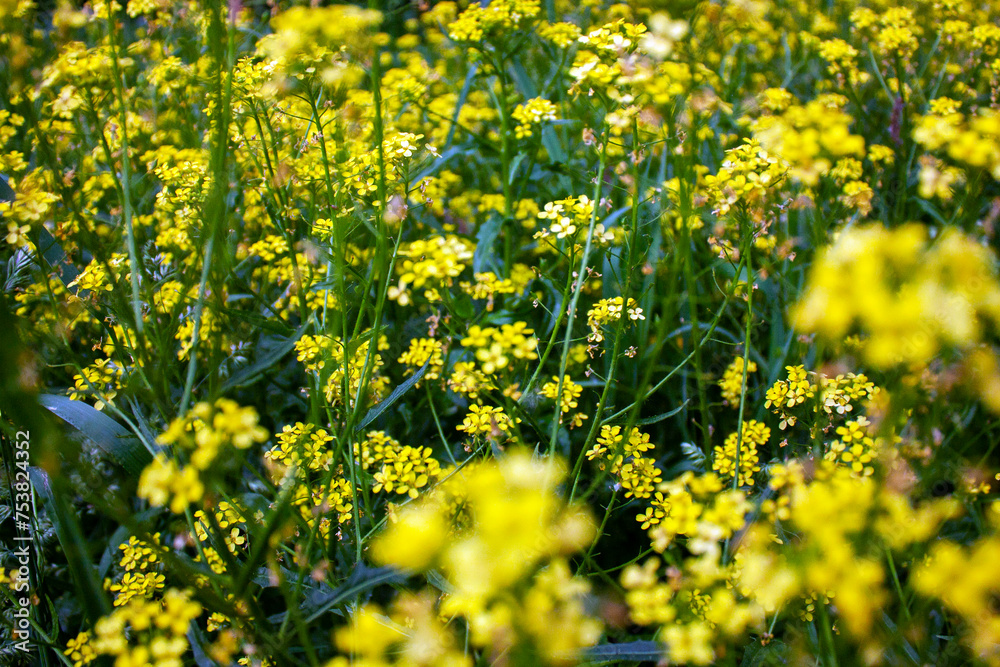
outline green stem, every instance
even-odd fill
[[[645,400],[649,398],[665,385],[673,376],[687,365],[694,357],[693,350],[678,364],[659,381],[647,390],[639,392],[640,396],[631,404],[601,420],[602,425],[611,423],[628,412],[638,409]],[[713,333],[726,309],[735,291],[735,280],[734,288],[729,290],[726,294],[723,301],[701,339],[702,343]],[[736,269],[737,276],[742,272],[745,262],[742,258]],[[652,373],[651,365],[646,373]],[[647,379],[641,386],[648,384]]]
[[[712,451],[711,432],[709,425],[709,413],[707,407],[707,389],[703,373],[702,354],[702,338],[697,338],[697,332],[700,328],[700,324],[697,299],[697,282],[694,274],[692,257],[693,251],[690,232],[687,226],[685,216],[683,224],[682,242],[684,247],[684,277],[688,296],[689,312],[692,326],[691,333],[691,341],[693,348],[693,362],[698,395],[699,423],[703,441],[703,450],[707,455]],[[683,183],[681,187],[682,192],[688,189]]]
[[[112,69],[115,82],[115,90],[120,112],[122,155],[122,170],[121,187],[123,214],[126,230],[127,243],[130,262],[130,274],[133,316],[137,333],[141,339],[144,331],[139,290],[139,276],[138,257],[132,215],[130,162],[127,129],[127,110],[124,89],[124,80],[118,61],[119,56],[117,52],[112,57]],[[116,22],[112,12],[115,3],[108,2],[108,21],[109,41],[116,46],[114,26]],[[123,42],[120,50],[125,51]]]
[[[567,271],[567,279],[560,299],[557,306],[556,319],[551,334],[544,350],[539,359],[535,370],[522,392],[521,400],[528,396],[537,382],[545,363],[549,356],[555,344],[560,327],[566,315],[567,309],[564,307],[569,297],[574,281],[572,275],[572,271]]]
[[[738,413],[737,438],[734,465],[734,479],[733,486],[734,490],[739,488],[740,470],[740,455],[743,439],[744,414],[746,401],[750,343],[753,313],[753,300],[754,278],[752,267],[751,253],[753,245],[753,234],[752,223],[747,212],[744,208],[741,213],[742,252],[747,274],[747,315],[744,344],[741,389]],[[739,272],[736,276],[737,284],[739,280]]]
[[[204,258],[200,280],[197,300],[193,316],[194,322],[191,345],[189,351],[189,359],[184,388],[178,414],[182,416],[186,413],[190,404],[197,366],[197,353],[207,288],[207,283],[211,268],[214,251],[214,233],[208,237],[205,247]]]
[[[574,321],[580,296],[585,285],[589,259],[601,196],[603,180],[607,157],[608,136],[602,127],[601,150],[598,170],[594,180],[594,187],[592,203],[593,207],[586,241],[579,269],[575,282],[575,287],[567,315],[568,320],[564,337],[558,376],[557,397],[562,397],[565,370],[567,366]],[[561,402],[557,400],[551,431],[549,447],[549,454],[554,455],[561,418]]]
[[[575,491],[585,455],[595,440],[602,422],[600,418],[603,413],[611,391],[620,359],[625,327],[630,320],[628,316],[628,302],[631,292],[639,232],[639,206],[640,200],[638,158],[639,144],[638,121],[633,119],[633,182],[631,217],[631,235],[628,243],[629,247],[625,267],[626,281],[622,294],[622,308],[615,336],[609,369],[590,429],[575,463],[571,477],[573,478],[573,491]],[[626,431],[625,438],[629,437]]]
[[[836,649],[832,629],[826,602],[817,599],[817,606],[821,624],[822,638],[821,642],[826,645],[824,647],[827,658],[825,667],[838,667],[838,662],[836,654]]]
[[[906,620],[910,620],[911,616],[906,598],[900,582],[891,551],[887,548],[885,551],[892,579],[902,607]]]
[[[595,548],[603,535],[616,501],[619,489],[617,487],[613,492],[606,509],[600,526],[591,544],[586,553],[585,558],[586,561],[591,561]]]

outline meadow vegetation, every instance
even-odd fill
[[[366,6],[292,1],[0,0],[0,426],[5,436],[0,457],[0,660],[7,664],[149,666],[467,667],[596,664],[779,665],[1000,665],[1000,281],[997,257],[1000,198],[1000,4],[975,0],[584,0],[372,1]],[[22,575],[15,536],[30,528],[30,654],[15,643]],[[14,447],[30,431],[30,462]],[[15,501],[30,486],[30,509]]]

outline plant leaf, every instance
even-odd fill
[[[690,399],[688,399],[678,407],[671,411],[650,417],[638,420],[636,423],[637,426],[643,426],[659,422],[676,415],[685,409],[690,401]]]
[[[104,452],[116,463],[122,466],[129,474],[138,477],[152,457],[139,440],[112,418],[87,404],[64,396],[52,395],[40,395],[39,403],[68,424]]]
[[[473,272],[478,273],[490,270],[497,271],[497,262],[494,249],[495,244],[505,220],[498,213],[489,217],[480,227],[476,236],[477,243],[473,258]]]
[[[694,470],[701,471],[705,469],[706,459],[704,452],[695,444],[687,442],[682,442],[680,446],[683,458]]]
[[[96,623],[100,617],[111,612],[111,605],[102,588],[97,572],[90,559],[85,538],[76,517],[75,510],[70,507],[61,492],[53,488],[47,475],[41,469],[32,467],[29,472],[32,486],[42,499],[50,505],[50,513],[57,536],[66,558],[66,563],[80,595],[77,596],[85,614],[91,623]]]
[[[306,618],[306,623],[311,623],[324,613],[380,585],[405,581],[407,577],[405,573],[390,567],[371,568],[359,562],[345,583],[330,593],[317,600],[311,606],[302,610],[309,614]]]
[[[412,376],[396,387],[389,397],[380,402],[369,410],[361,421],[355,428],[361,431],[377,418],[420,380],[426,372],[428,368],[428,362],[421,367]]]
[[[297,342],[312,323],[311,318],[289,337],[281,342],[275,347],[261,356],[257,361],[243,368],[234,374],[222,384],[222,392],[224,393],[235,387],[243,387],[252,384],[261,378],[266,371],[279,361],[292,350]]]
[[[583,657],[588,664],[606,664],[626,661],[649,662],[657,662],[663,658],[663,647],[659,642],[645,640],[617,644],[603,644],[586,649]]]

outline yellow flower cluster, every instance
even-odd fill
[[[868,431],[869,422],[865,417],[861,416],[837,428],[836,433],[840,437],[829,444],[829,448],[824,458],[829,461],[837,462],[847,466],[856,474],[866,476],[871,476],[875,472],[872,463],[876,457],[875,442]]]
[[[72,663],[74,667],[82,667],[91,663],[96,659],[98,655],[91,643],[91,636],[89,632],[85,631],[67,641],[66,647],[64,653]]]
[[[933,545],[925,562],[919,564],[913,572],[914,586],[921,594],[939,599],[962,620],[958,627],[961,641],[969,646],[975,658],[991,665],[1000,663],[1000,611],[996,606],[997,585],[990,569],[1000,556],[1000,537],[997,532],[1000,525],[996,518],[1000,517],[1000,509],[994,500],[992,514],[994,518],[991,533],[968,546],[963,546],[950,541],[940,541]]]
[[[818,48],[819,55],[827,62],[827,68],[830,73],[835,76],[840,86],[844,87],[845,83],[855,87],[867,82],[870,77],[867,72],[862,72],[858,70],[856,65],[859,54],[858,50],[842,39],[836,38],[822,41]]]
[[[648,28],[642,23],[630,23],[623,19],[619,19],[592,29],[578,38],[580,45],[568,74],[574,83],[570,90],[574,93],[584,93],[589,97],[598,92],[605,94],[610,98],[620,98],[628,94],[616,87],[620,79],[624,79],[623,72],[631,67],[634,61],[629,57],[637,51]]]
[[[486,300],[486,308],[487,312],[493,311],[495,306],[494,299],[499,295],[521,293],[533,277],[529,270],[525,271],[516,269],[528,269],[523,265],[515,265],[510,278],[499,279],[493,272],[483,272],[474,274],[475,283],[461,282],[460,286],[472,299],[481,300]]]
[[[729,365],[724,372],[722,377],[719,382],[724,402],[728,405],[734,406],[738,405],[743,386],[744,358],[740,356],[735,358]],[[751,360],[746,365],[747,375],[757,371],[757,363]]]
[[[917,160],[920,167],[918,192],[926,199],[938,198],[943,201],[950,201],[961,186],[966,183],[966,175],[961,168],[945,164],[942,160],[930,155],[923,155]]]
[[[358,664],[367,667],[382,667],[420,665],[440,665],[444,667],[471,667],[473,661],[461,649],[458,642],[435,608],[433,596],[427,594],[404,594],[395,600],[388,615],[377,603],[367,603],[351,615],[349,625],[339,628],[335,633],[335,642],[338,648],[349,656],[339,656],[326,663],[326,667],[351,667]]]
[[[306,469],[314,471],[328,470],[332,462],[333,455],[331,444],[334,438],[327,431],[314,425],[298,422],[294,425],[283,426],[282,432],[276,435],[277,444],[263,454],[265,462],[285,468],[296,466],[301,470]]]
[[[707,201],[713,206],[720,217],[728,215],[734,206],[743,205],[752,206],[760,202],[768,189],[776,186],[786,173],[787,167],[778,157],[766,150],[755,140],[726,151],[726,159],[716,174],[708,174],[704,178],[707,194]]]
[[[198,471],[194,466],[185,466],[181,468],[176,461],[161,454],[146,466],[140,476],[137,496],[147,500],[155,507],[163,506],[168,504],[171,511],[176,514],[182,514],[191,503],[201,501],[205,488]]]
[[[318,372],[324,368],[335,343],[331,337],[324,335],[311,335],[305,334],[296,342],[295,347],[298,361],[303,363],[307,371]]]
[[[671,661],[702,665],[709,664],[716,658],[714,644],[717,638],[739,636],[750,626],[761,627],[763,620],[763,610],[754,601],[740,600],[732,584],[732,568],[724,563],[722,545],[741,529],[752,506],[740,490],[725,489],[722,481],[714,472],[698,476],[687,471],[676,479],[662,484],[646,512],[637,517],[649,531],[653,548],[662,554],[680,535],[687,538],[687,550],[692,556],[684,561],[681,568],[668,568],[666,582],[656,574],[661,562],[656,558],[626,567],[621,576],[631,619],[638,624],[661,626],[667,655]]]
[[[911,58],[919,46],[919,39],[923,30],[918,26],[911,8],[899,6],[900,7],[889,7],[882,15],[875,15],[871,9],[859,8],[852,12],[850,18],[860,33],[874,38],[875,51],[885,58],[900,58],[904,60]]]
[[[535,98],[517,106],[511,113],[512,118],[518,123],[515,129],[516,138],[521,139],[531,136],[535,125],[539,125],[544,121],[557,120],[557,108],[552,102],[543,98]]]
[[[113,404],[113,400],[117,395],[117,391],[122,385],[123,370],[109,359],[98,359],[95,363],[88,367],[83,368],[81,373],[74,375],[74,390],[70,395],[71,400],[80,400],[85,397],[92,396],[95,400],[94,407],[101,411],[106,404]]]
[[[9,184],[14,191],[14,199],[0,201],[0,215],[6,222],[8,234],[5,241],[13,247],[34,247],[28,236],[32,224],[38,225],[49,215],[52,208],[59,199],[57,195],[49,191],[50,187],[45,183],[50,179],[44,170],[35,170],[21,178],[11,178]]]
[[[221,501],[212,511],[215,524],[222,532],[222,537],[230,554],[236,554],[239,548],[247,545],[247,537],[245,512],[242,508],[226,501]],[[202,548],[210,548],[206,545],[212,543],[208,532],[214,529],[209,520],[205,511],[199,510],[194,513],[194,534],[205,546]]]
[[[587,338],[590,343],[601,343],[604,339],[603,327],[621,320],[623,315],[623,310],[628,317],[629,323],[646,319],[643,310],[634,299],[629,298],[627,304],[623,307],[623,297],[614,297],[609,299],[603,299],[597,302],[587,313],[588,325],[591,331]]]
[[[363,440],[354,443],[354,456],[364,470],[373,472],[373,491],[408,495],[412,498],[416,498],[420,490],[426,488],[441,477],[442,470],[430,447],[410,446],[402,446],[398,441],[381,431],[370,431]]]
[[[856,406],[861,405],[875,397],[880,390],[864,374],[846,373],[831,378],[822,373],[807,371],[803,365],[785,367],[787,374],[785,379],[779,379],[765,393],[765,407],[782,418],[778,428],[783,430],[796,424],[798,420],[810,411],[818,415],[821,411],[830,418],[853,412]]]
[[[738,589],[772,613],[797,596],[827,596],[846,630],[859,643],[871,638],[878,628],[875,622],[888,595],[883,566],[886,550],[901,551],[934,535],[943,521],[955,515],[960,505],[952,498],[929,500],[914,508],[909,498],[889,485],[880,485],[873,477],[855,476],[850,469],[821,461],[807,477],[803,463],[791,462],[774,479],[772,485],[787,508],[781,523],[785,534],[796,536],[794,540],[782,540],[769,519],[759,521],[750,528],[737,553]]]
[[[623,642],[655,640],[663,663],[1000,664],[996,580],[989,565],[1000,557],[994,425],[953,388],[964,382],[1000,413],[1000,277],[993,249],[1000,210],[1000,4],[953,0],[808,3],[804,0],[618,1],[460,0],[409,3],[397,13],[303,0],[266,3],[268,12],[193,0],[0,1],[0,174],[1,282],[18,305],[17,380],[29,394],[66,392],[142,435],[167,423],[138,485],[135,509],[110,485],[107,499],[133,513],[173,551],[78,488],[91,557],[101,554],[110,613],[95,625],[82,591],[57,591],[66,555],[50,549],[38,565],[34,607],[59,609],[54,635],[70,663],[173,667],[194,662],[253,667],[299,661],[330,667],[514,667],[614,660]],[[557,448],[580,457],[569,480],[562,462],[518,449],[554,428]],[[171,422],[170,405],[193,392],[207,399]],[[701,410],[663,413],[661,405],[700,398]],[[731,353],[740,321],[748,325],[741,358]],[[257,412],[220,396],[253,396]],[[613,341],[622,358],[596,360]],[[43,528],[52,506],[33,507]],[[0,568],[0,592],[17,582]]]
[[[154,667],[179,667],[182,663],[182,657],[189,649],[188,634],[190,622],[202,614],[201,604],[191,600],[191,591],[170,588],[161,600],[149,601],[136,598],[95,623],[93,636],[85,631],[68,643],[65,654],[74,660],[75,667],[88,664],[101,655],[113,657],[115,666],[124,667],[147,665]]]
[[[105,587],[116,595],[113,603],[116,607],[126,605],[132,598],[149,599],[164,588],[165,578],[158,568],[163,547],[158,543],[160,533],[153,536],[156,542],[152,545],[143,542],[132,536],[129,541],[120,545],[119,550],[123,552],[119,565],[125,570],[119,581],[105,580]]]
[[[552,380],[541,387],[540,392],[542,396],[554,400],[558,399],[560,412],[567,413],[574,409],[578,406],[578,399],[582,393],[582,387],[574,383],[569,375],[564,375],[562,383],[562,387],[561,398],[559,395],[559,380],[558,376],[553,376]]]
[[[354,458],[367,472],[387,457],[390,452],[399,448],[401,444],[396,440],[382,431],[369,431],[363,439],[354,441]]]
[[[544,242],[539,251],[543,250],[556,251],[556,241],[568,238],[573,244],[575,253],[577,247],[576,243],[579,237],[584,237],[594,213],[594,203],[586,194],[546,203],[543,209],[537,212],[537,218],[550,221],[548,227],[535,232],[534,237]],[[601,222],[594,225],[593,241],[598,244],[610,242],[614,237],[613,233],[607,231]],[[551,238],[554,234],[555,240]]]
[[[521,321],[511,324],[503,324],[499,328],[474,325],[470,327],[465,338],[460,341],[466,349],[473,350],[475,358],[484,374],[490,376],[511,366],[518,361],[537,359],[536,349],[539,344],[533,330],[527,327],[526,322]]]
[[[102,291],[110,291],[114,289],[114,283],[117,277],[113,272],[109,277],[106,266],[114,270],[120,269],[126,264],[127,260],[123,254],[117,254],[108,260],[106,265],[96,259],[92,260],[82,272],[66,286],[71,287],[76,287],[78,292],[88,291],[93,292]]]
[[[345,361],[345,350],[340,338],[329,339],[330,359],[335,367],[328,377],[324,386],[324,396],[331,405],[346,405],[349,409],[354,407],[367,368],[368,403],[377,403],[384,396],[390,381],[379,372],[385,363],[379,352],[389,349],[387,338],[383,335],[379,337],[376,351],[369,356],[371,340],[370,332],[363,332],[363,341],[359,344],[348,344],[348,348],[356,345],[349,359]],[[344,392],[345,374],[347,378],[348,397],[345,402]]]
[[[247,449],[254,443],[265,442],[268,438],[268,432],[258,425],[258,413],[251,407],[241,407],[231,399],[218,399],[214,405],[204,402],[197,403],[187,414],[172,421],[165,432],[157,440],[159,444],[175,446],[186,454],[190,464],[180,466],[177,461],[160,452],[144,470],[140,477],[137,494],[155,506],[169,505],[173,513],[183,513],[190,503],[199,501],[205,492],[201,474],[211,468],[222,449],[227,445],[240,449]]]
[[[809,186],[817,185],[820,177],[830,172],[836,160],[849,156],[862,157],[866,154],[863,136],[850,134],[851,116],[842,110],[848,100],[837,95],[827,95],[809,102],[804,105],[792,104],[778,114],[761,116],[752,126],[754,135],[769,153],[777,156],[788,165],[788,172],[791,177]]]
[[[158,572],[138,572],[134,573],[124,573],[119,581],[115,583],[107,583],[108,590],[115,594],[114,606],[120,606],[126,604],[134,598],[147,599],[151,598],[164,587],[165,576]]]
[[[268,431],[258,424],[259,416],[254,407],[240,407],[234,400],[222,398],[213,403],[199,402],[184,416],[174,419],[157,441],[160,445],[172,445],[190,452],[191,463],[199,470],[206,470],[212,465],[220,451],[226,444],[241,450],[247,449],[255,443],[265,442],[269,436]]]
[[[292,505],[298,508],[304,522],[312,530],[318,522],[318,534],[325,539],[329,539],[331,526],[333,526],[332,515],[336,516],[338,524],[344,524],[351,520],[351,514],[354,509],[354,488],[350,480],[345,478],[343,468],[336,468],[328,486],[326,483],[300,484],[295,487],[295,495],[292,499]]]
[[[328,485],[326,483],[300,484],[296,486],[292,504],[299,509],[300,515],[311,531],[318,522],[318,534],[325,539],[329,538],[332,525],[331,515],[335,515],[338,524],[344,524],[351,520],[355,497],[354,488],[349,479],[345,478],[343,468],[337,467]]]
[[[430,338],[416,338],[410,341],[409,349],[399,357],[398,362],[407,366],[406,374],[411,374],[427,363],[428,367],[423,377],[429,380],[438,379],[442,370],[444,362],[443,358],[444,344],[440,341]]]
[[[455,42],[478,42],[486,38],[501,37],[539,14],[540,0],[499,0],[486,5],[472,4],[460,14],[454,22],[448,25],[448,34]]]
[[[598,464],[600,469],[605,469],[606,462],[610,462],[610,470],[613,474],[617,474],[626,458],[639,457],[644,453],[653,449],[654,445],[650,441],[649,435],[641,432],[637,427],[633,427],[627,438],[622,432],[622,427],[617,425],[603,425],[594,446],[585,454],[589,460],[601,459]]]
[[[475,363],[459,361],[454,364],[448,380],[448,387],[458,394],[466,395],[473,400],[479,400],[479,392],[495,388],[494,384],[484,372],[476,367]]]
[[[446,617],[462,616],[468,625],[469,639],[474,646],[486,648],[494,655],[517,649],[530,657],[531,664],[564,664],[573,660],[576,650],[597,640],[602,625],[585,612],[584,599],[590,584],[572,575],[565,557],[590,543],[595,533],[594,523],[583,507],[566,505],[555,492],[565,475],[565,468],[554,460],[536,459],[524,451],[511,451],[499,460],[470,465],[457,472],[443,489],[404,507],[372,547],[376,561],[415,571],[437,568],[452,586],[438,611]],[[462,498],[473,523],[456,535],[450,528],[455,517],[446,493],[455,493]],[[386,634],[378,631],[372,635],[356,632],[350,634],[362,645]],[[367,648],[382,657],[388,645]],[[351,651],[366,650],[357,644]]]
[[[407,495],[411,498],[416,498],[420,490],[426,487],[441,476],[441,468],[430,447],[415,447],[407,445],[402,447],[383,448],[381,457],[375,460],[380,466],[374,474],[373,491]]]
[[[807,288],[792,315],[800,330],[817,332],[827,339],[837,340],[856,330],[866,335],[861,350],[865,359],[875,367],[889,368],[902,364],[916,369],[924,366],[935,356],[947,350],[972,351],[1000,322],[1000,283],[997,278],[996,258],[988,248],[952,228],[931,242],[926,228],[913,223],[890,231],[877,225],[847,229],[818,257],[811,270]],[[993,407],[1000,407],[1000,396],[986,390],[981,397]]]
[[[402,259],[397,265],[398,284],[390,287],[389,297],[403,306],[413,303],[410,288],[425,288],[424,297],[433,302],[440,299],[437,289],[441,287],[450,287],[454,279],[460,275],[465,268],[467,262],[473,258],[474,247],[467,240],[454,236],[433,236],[426,239],[413,240],[400,249],[399,254]]]
[[[1000,180],[1000,113],[995,110],[983,110],[971,117],[954,110],[941,109],[946,113],[934,113],[924,116],[918,120],[913,131],[913,138],[929,151],[943,151],[953,160],[969,168],[986,170],[996,179]]]
[[[464,432],[469,436],[485,435],[491,438],[498,438],[502,435],[508,434],[516,420],[512,420],[501,408],[474,404],[469,407],[469,411],[466,415],[462,423],[455,428]]]
[[[257,45],[258,51],[277,64],[276,73],[292,77],[318,74],[319,80],[327,84],[356,83],[364,73],[344,58],[342,52],[365,52],[371,47],[371,32],[381,23],[382,15],[378,11],[350,5],[334,5],[325,7],[291,7],[272,18],[273,33],[260,39]]]
[[[756,420],[749,420],[743,423],[742,439],[736,431],[727,436],[723,446],[714,448],[713,469],[724,478],[733,479],[738,461],[739,475],[738,486],[754,486],[753,474],[760,471],[758,448],[767,444],[771,432],[770,428]]]
[[[556,46],[565,49],[576,43],[581,34],[580,28],[575,24],[567,22],[549,23],[543,22],[538,28],[537,33],[541,38],[550,42]]]
[[[627,498],[650,498],[657,484],[662,481],[662,471],[652,458],[642,455],[654,448],[647,434],[642,433],[634,427],[626,439],[621,426],[604,425],[593,447],[585,455],[591,461],[597,460],[599,470],[608,469],[617,479]]]

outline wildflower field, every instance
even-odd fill
[[[0,0],[0,553],[0,665],[411,667],[590,665],[1000,665],[1000,4],[994,0],[489,0],[370,0],[367,6],[284,0]]]

